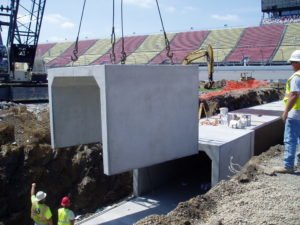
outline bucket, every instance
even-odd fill
[[[251,115],[247,114],[246,116],[245,114],[245,117],[247,121],[247,126],[251,126]]]
[[[223,115],[227,115],[228,113],[228,108],[226,107],[221,107],[220,110],[220,114]]]

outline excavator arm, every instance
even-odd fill
[[[205,88],[209,89],[213,86],[214,82],[213,80],[214,66],[214,55],[212,46],[209,44],[207,47],[207,49],[200,49],[192,52],[187,55],[184,59],[182,63],[183,65],[187,65],[190,64],[196,60],[202,58],[202,57],[206,57],[207,64],[208,68],[208,77],[209,83],[205,85]]]

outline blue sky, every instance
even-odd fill
[[[262,15],[260,11],[261,4],[261,0],[209,0],[159,0],[166,29],[169,32],[188,31],[192,26],[194,30],[200,30],[222,28],[226,24],[230,27],[258,26]],[[72,41],[76,39],[83,0],[48,0],[46,6],[40,39],[40,43],[63,41]],[[155,0],[124,0],[124,27],[126,35],[139,34],[151,34],[160,32],[161,27],[156,6]],[[112,20],[112,0],[87,0],[85,13],[81,32],[80,39],[84,39],[105,38],[110,36]],[[117,34],[120,34],[120,0],[116,0],[117,8],[116,15],[116,28]]]

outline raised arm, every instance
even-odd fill
[[[31,196],[34,195],[35,195],[35,191],[36,183],[32,183],[31,190]]]

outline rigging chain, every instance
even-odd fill
[[[115,45],[116,43],[115,26],[115,0],[113,0],[113,11],[112,26],[111,41],[112,46],[112,50],[110,56],[111,63],[114,64],[116,63]]]
[[[75,43],[74,49],[73,51],[73,55],[71,57],[72,62],[76,62],[78,59],[78,46],[79,38],[82,22],[85,9],[86,1],[87,0],[84,0],[81,16],[80,21],[77,37]]]
[[[166,54],[169,59],[170,59],[172,65],[173,63],[174,65],[173,58],[173,52],[171,51],[170,42],[167,36],[164,25],[161,13],[160,7],[158,1],[159,0],[156,0],[157,7],[159,14],[160,19],[163,31],[165,42],[166,49],[167,53]]]
[[[121,22],[122,38],[122,45],[121,60],[121,64],[125,64],[127,56],[125,50],[125,45],[124,30],[123,21],[124,23],[123,18],[123,0],[121,0]]]

